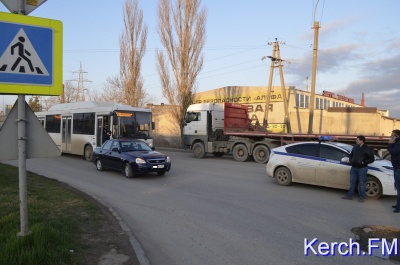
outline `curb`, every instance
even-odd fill
[[[134,235],[133,233],[128,226],[114,210],[111,206],[108,205],[100,199],[93,195],[89,193],[85,193],[89,195],[94,199],[99,202],[109,210],[113,216],[117,219],[119,224],[122,229],[128,236],[133,249],[140,264],[141,265],[150,265],[150,263],[140,243]]]

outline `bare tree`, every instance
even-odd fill
[[[104,87],[102,93],[95,92],[91,94],[92,100],[97,101],[110,102],[121,103],[130,105],[128,101],[126,100],[125,95],[125,91],[119,76],[115,76],[107,78],[107,83]],[[157,99],[153,96],[149,95],[146,91],[142,90],[142,97],[138,107],[142,107],[149,103],[151,103]]]
[[[175,108],[171,108],[174,119],[180,126],[181,137],[183,134],[183,126],[182,121],[187,107],[192,103],[194,94],[196,87],[196,79],[203,66],[203,59],[202,50],[205,42],[206,32],[205,28],[207,12],[205,8],[200,9],[201,0],[176,0],[174,5],[171,0],[160,0],[158,7],[158,25],[157,29],[165,52],[160,50],[156,51],[158,71],[162,86],[163,95],[169,102],[169,104],[178,106]]]
[[[69,80],[65,82],[64,87],[64,98],[63,102],[65,103],[76,102],[81,101],[81,96],[76,86],[74,86],[70,80]]]
[[[40,101],[39,96],[35,95],[36,96],[31,96],[29,100],[28,104],[33,112],[38,112],[42,111],[42,105]]]
[[[124,92],[119,76],[115,76],[107,78],[107,83],[105,87],[103,88],[103,92],[101,93],[93,93],[92,98],[95,101],[111,102],[118,103],[127,103],[123,101],[124,96]]]
[[[123,19],[124,23],[124,30],[120,38],[120,76],[119,81],[123,89],[123,103],[133,106],[142,107],[145,105],[146,94],[143,88],[143,79],[141,75],[141,63],[146,50],[147,30],[147,26],[143,21],[143,12],[138,6],[138,0],[125,0]]]
[[[45,111],[49,110],[49,108],[57,104],[60,104],[61,102],[61,97],[59,96],[51,96],[44,98],[42,102],[42,110]]]
[[[73,85],[71,80],[67,80],[63,86],[63,94],[60,96],[50,96],[45,98],[42,102],[42,106],[43,110],[47,111],[48,109],[54,105],[64,103],[76,102],[81,101],[81,97],[79,92],[76,86]]]

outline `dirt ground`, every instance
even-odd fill
[[[365,225],[367,226],[356,227],[350,230],[355,234],[359,236],[359,240],[356,241],[361,245],[363,251],[368,252],[368,238],[374,238],[385,239],[390,242],[394,239],[400,239],[400,229],[395,227],[375,225]],[[389,259],[391,260],[400,262],[400,249],[398,249],[398,256],[390,256]],[[397,246],[400,248],[400,245]]]
[[[82,195],[92,202],[99,210],[102,217],[102,228],[96,231],[91,231],[90,224],[82,224],[84,231],[86,231],[84,235],[86,244],[85,245],[85,261],[81,264],[90,265],[138,265],[140,264],[134,251],[128,235],[121,227],[117,219],[106,206],[96,200],[88,195],[82,193]],[[88,229],[84,229],[86,225]]]

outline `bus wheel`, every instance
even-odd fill
[[[84,159],[87,161],[92,161],[93,155],[93,149],[91,145],[86,145],[84,149]]]
[[[269,148],[263,145],[259,145],[255,147],[253,151],[253,156],[254,160],[258,163],[264,164],[268,162],[270,153]]]

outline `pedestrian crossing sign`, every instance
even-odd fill
[[[0,30],[1,34],[0,43],[0,94],[48,95],[61,95],[62,91],[62,24],[60,21],[14,14],[0,12]]]

